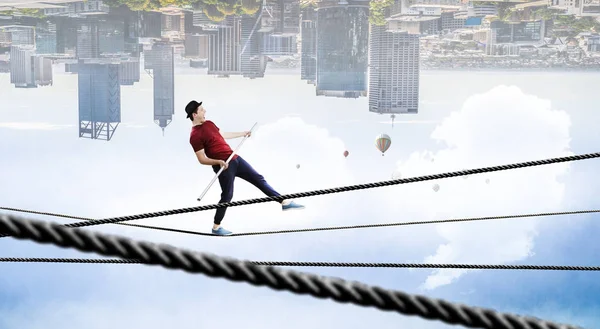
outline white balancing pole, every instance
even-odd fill
[[[207,193],[211,187],[215,182],[223,171],[224,171],[224,167],[221,167],[219,171],[216,174],[208,185],[202,193],[196,200],[200,202]],[[236,154],[247,139],[250,136],[244,136],[243,140],[240,143],[226,161],[227,165]],[[252,127],[249,132],[252,133],[257,124],[257,121]]]

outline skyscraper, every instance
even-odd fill
[[[316,94],[321,95],[351,98],[366,96],[367,92],[368,39],[369,35],[369,5],[358,2],[350,6],[334,5],[317,9],[317,59],[316,82]]]
[[[57,37],[56,26],[53,24],[48,24],[48,27],[38,26],[35,35],[36,42],[35,42],[37,54],[52,54],[57,53]]]
[[[80,60],[78,64],[78,91],[79,113],[79,137],[94,139],[111,140],[118,125],[121,121],[121,106],[119,76],[119,63],[109,63],[99,60]]]
[[[315,9],[311,6],[307,8],[303,9],[301,20],[301,80],[306,80],[313,83],[316,79],[316,69],[317,65],[316,60],[317,51],[316,46],[317,34],[316,29],[317,17]]]
[[[287,56],[294,55],[298,53],[298,46],[297,39],[296,35],[292,34],[264,34],[263,39],[263,54],[267,55],[276,56],[280,55]]]
[[[149,11],[147,12],[141,12],[139,17],[140,21],[140,28],[139,37],[146,38],[161,38],[162,14],[159,12]]]
[[[241,19],[238,17],[229,17],[218,26],[214,32],[209,35],[209,41],[208,74],[227,76],[233,74],[241,74],[240,62],[241,42]]]
[[[208,58],[208,47],[209,37],[207,34],[193,33],[186,33],[184,43],[185,51],[184,56],[187,58],[195,58],[204,59]]]
[[[174,48],[168,43],[156,42],[150,51],[145,52],[145,69],[153,69],[153,91],[154,123],[158,125],[162,130],[164,135],[165,128],[171,123],[174,112]]]
[[[370,38],[370,52],[369,91],[368,95],[369,111],[379,113],[418,113],[419,93],[419,36],[403,31],[389,31],[386,26],[372,26]]]
[[[33,60],[34,74],[34,80],[37,87],[39,85],[44,86],[53,85],[53,80],[52,61],[48,58],[41,56],[35,56],[31,59]]]
[[[35,27],[33,26],[9,25],[0,27],[0,31],[6,32],[10,33],[11,39],[11,45],[35,45]]]
[[[98,22],[89,20],[79,25],[77,32],[77,45],[76,50],[78,59],[100,58],[100,32]]]
[[[35,49],[32,45],[24,46],[17,46],[13,45],[10,49],[10,82],[18,88],[35,88],[36,86],[34,78],[34,63],[32,60],[35,55]]]
[[[120,59],[119,70],[119,77],[120,85],[132,85],[136,82],[139,82],[140,78],[140,63],[138,58],[129,58],[127,59]]]
[[[10,81],[18,88],[35,88],[39,85],[51,85],[53,81],[52,64],[50,59],[36,55],[34,46],[29,45],[20,45],[10,47]]]
[[[265,57],[263,54],[263,45],[262,33],[257,32],[260,28],[260,17],[258,12],[253,17],[247,16],[241,18],[240,61],[240,68],[243,76],[251,79],[255,78],[264,77],[267,62]]]

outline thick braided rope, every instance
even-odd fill
[[[433,264],[411,263],[375,263],[353,262],[309,262],[279,261],[248,261],[248,263],[259,266],[305,267],[342,267],[365,268],[416,268],[439,269],[460,269],[483,270],[539,270],[546,271],[550,270],[555,271],[600,271],[600,266],[570,266],[548,265],[504,265],[472,264]],[[0,257],[0,262],[19,263],[71,263],[94,264],[146,264],[143,260],[124,259],[99,259],[77,258],[30,258],[8,257]]]
[[[0,210],[10,211],[15,212],[28,213],[47,216],[79,220],[84,221],[94,221],[95,219],[84,217],[69,215],[56,213],[36,211],[32,210],[18,208],[4,207],[0,207]],[[138,227],[142,227],[150,229],[155,229],[160,230],[163,228],[158,227],[141,225],[137,224],[123,223],[112,223],[118,225],[131,226]],[[0,238],[7,237],[10,235],[4,234],[0,234]]]
[[[172,269],[179,269],[192,273],[202,273],[211,277],[219,277],[234,281],[244,281],[256,286],[267,286],[275,290],[285,290],[297,294],[310,295],[317,298],[329,298],[342,303],[350,303],[362,306],[371,306],[381,310],[394,311],[407,315],[414,315],[431,320],[438,320],[450,324],[460,324],[471,328],[510,329],[575,329],[576,327],[548,322],[533,318],[501,313],[489,309],[475,308],[397,291],[392,291],[356,282],[350,282],[337,278],[329,278],[272,267],[257,266],[248,262],[180,249],[171,246],[135,241],[121,237],[74,229],[69,229],[57,224],[37,221],[0,214],[0,232],[6,233],[18,239],[31,240],[41,243],[76,249],[85,252],[92,252],[106,256],[115,256],[127,259],[141,260],[148,264],[160,265]]]
[[[558,163],[582,160],[596,158],[600,157],[600,152],[593,153],[533,161],[482,168],[464,170],[460,171],[406,178],[386,181],[352,185],[312,191],[295,193],[273,197],[267,197],[251,199],[194,207],[176,209],[142,214],[133,215],[67,224],[68,227],[81,227],[105,224],[172,215],[179,214],[202,211],[220,208],[247,205],[275,201],[281,202],[286,199],[293,199],[359,190],[425,181],[469,175],[523,168]]]

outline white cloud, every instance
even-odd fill
[[[362,223],[436,219],[549,211],[560,208],[565,187],[557,179],[568,170],[568,163],[539,167],[413,184],[396,187],[297,200],[309,206],[304,212],[282,213],[275,203],[229,208],[223,226],[236,232],[347,224],[354,219]],[[515,87],[500,86],[486,93],[469,98],[460,111],[453,113],[434,129],[431,137],[440,144],[440,149],[415,152],[399,163],[397,170],[405,177],[414,176],[568,155],[570,118],[565,112],[553,110],[549,101],[525,94]],[[389,231],[379,230],[347,232],[334,235],[315,234],[312,245],[302,247],[302,252],[286,248],[270,248],[267,256],[261,259],[283,258],[300,253],[305,255],[318,249],[351,248],[353,257],[368,257],[390,243],[407,257],[424,257],[423,252],[432,252],[424,261],[434,263],[462,262],[481,263],[504,263],[522,260],[532,254],[537,220],[523,219],[441,225],[435,227],[439,237],[431,238],[431,227]],[[241,149],[241,154],[275,189],[284,194],[353,184],[364,175],[351,172],[342,152],[347,148],[343,141],[322,128],[294,116],[261,125]],[[131,213],[132,204],[147,211],[189,206],[193,196],[199,194],[213,175],[211,168],[199,167],[192,155],[173,170],[198,173],[197,186],[183,186],[171,195],[156,195],[156,189],[133,195],[117,196],[126,199],[127,213]],[[204,250],[255,258],[268,242],[247,243],[239,241],[231,244],[221,241],[198,247]],[[202,220],[152,219],[144,223],[208,231],[214,211],[183,215]],[[440,270],[428,277],[423,286],[428,289],[451,283],[465,271]],[[236,184],[234,200],[263,197],[260,191],[240,179]],[[220,189],[216,182],[202,204],[214,203],[219,199]],[[139,179],[141,184],[150,177],[141,174],[132,178],[131,185],[143,190],[134,180]],[[198,245],[198,238],[180,237],[176,242]],[[169,184],[190,180],[184,175],[171,177]],[[289,241],[287,235],[272,243]],[[439,192],[433,192],[433,184],[440,184]],[[376,206],[375,202],[385,202],[384,206]],[[358,205],[349,212],[348,205]],[[231,142],[233,149],[240,140]],[[379,163],[372,169],[381,170]],[[138,234],[152,234],[138,230]],[[148,209],[149,204],[157,208]]]
[[[439,150],[412,153],[406,160],[399,162],[397,170],[405,177],[415,176],[563,156],[569,155],[569,136],[570,118],[565,112],[552,109],[549,101],[524,94],[516,87],[499,86],[486,93],[473,96],[468,99],[461,110],[450,115],[430,135],[441,144]],[[560,208],[564,193],[564,185],[558,181],[566,172],[570,164],[564,163],[538,167],[483,174],[408,185],[403,187],[402,195],[411,195],[408,202],[395,196],[389,202],[395,204],[395,209],[421,211],[425,218],[436,219],[510,214],[548,211]],[[437,232],[445,241],[434,254],[426,257],[425,261],[431,263],[465,262],[476,263],[504,263],[522,260],[532,255],[537,220],[531,219],[477,222],[437,226]],[[428,289],[451,283],[466,271],[452,270],[439,270],[427,278],[424,287]],[[440,188],[438,192],[433,191],[433,184],[439,184]]]
[[[415,124],[435,124],[439,122],[432,120],[396,120],[395,118],[393,122],[391,119],[387,121],[381,121],[378,123],[387,124],[410,124],[408,125]]]
[[[262,123],[240,149],[241,156],[259,172],[275,190],[282,194],[353,184],[353,176],[342,153],[347,149],[344,142],[339,138],[330,134],[327,129],[310,124],[299,118],[287,117],[274,121]],[[162,156],[158,151],[156,155],[149,154],[147,159],[138,160],[158,165],[158,161],[165,161],[164,166],[170,168],[168,181],[156,181],[156,172],[152,170],[147,171],[132,162],[120,165],[120,170],[125,174],[132,172],[126,187],[117,188],[109,195],[111,207],[102,217],[125,214],[139,213],[217,203],[222,191],[217,180],[201,203],[195,201],[214,175],[211,167],[199,165],[187,140],[178,145],[181,156],[179,162]],[[281,212],[281,206],[273,202],[257,204],[243,207],[232,207],[228,209],[222,226],[234,232],[285,229],[312,226],[317,222],[327,219],[322,225],[332,225],[330,214],[341,209],[335,204],[332,208],[330,198],[299,198],[297,202],[307,205],[305,210],[292,212]],[[146,225],[165,226],[209,232],[215,211],[210,210],[173,217],[156,218],[138,221]],[[236,178],[234,200],[265,197],[262,192],[240,178]],[[136,237],[164,237],[165,233],[105,226],[106,229],[121,233],[137,232]],[[227,250],[240,250],[246,253],[262,249],[261,244],[247,243],[233,243]],[[197,244],[198,237],[182,236],[176,239],[178,245],[187,242]],[[277,250],[283,258],[296,252],[291,250]],[[229,140],[232,149],[236,148],[241,139]],[[226,124],[216,121],[223,132],[229,130]],[[210,244],[209,249],[220,243]],[[207,251],[206,245],[200,248]]]
[[[331,300],[280,292],[264,287],[255,287],[245,283],[238,283],[154,267],[129,267],[122,265],[102,267],[102,278],[96,273],[84,274],[86,281],[96,278],[95,287],[81,283],[74,274],[68,275],[70,282],[80,288],[67,293],[60,289],[46,288],[44,292],[52,292],[55,299],[41,300],[34,296],[0,317],[0,327],[7,329],[25,328],[38,329],[59,327],[64,329],[89,328],[137,328],[156,329],[168,327],[182,329],[220,326],[228,328],[244,327],[287,328],[329,328],[341,325],[345,328],[363,328],[367,323],[380,328],[417,327],[431,329],[450,328],[438,321],[429,321],[416,317],[407,317],[394,312],[383,312],[374,308],[338,303]],[[30,278],[35,286],[43,287],[38,278]]]
[[[119,125],[123,127],[132,128],[147,128],[151,126],[147,125],[131,124],[125,123],[120,123]]]
[[[162,327],[175,317],[163,309],[181,316],[180,328],[197,327],[199,321],[219,325],[223,317],[233,320],[255,316],[249,323],[272,327],[284,325],[298,327],[365,326],[361,318],[377,318],[381,327],[398,327],[398,315],[369,310],[301,297],[282,299],[286,294],[277,293],[259,298],[254,297],[261,289],[249,288],[241,293],[238,285],[225,291],[202,291],[206,286],[223,286],[211,280],[196,291],[169,277],[159,280],[136,267],[114,267],[116,273],[131,271],[131,276],[97,276],[106,286],[93,287],[109,296],[87,298],[81,303],[71,296],[36,309],[36,314],[11,312],[13,327],[35,328],[61,325],[67,329],[93,325],[139,326],[141,318],[148,329]],[[369,223],[526,212],[559,208],[564,189],[556,178],[567,170],[568,163],[440,181],[440,192],[434,193],[430,182],[335,195],[298,199],[308,207],[303,212],[283,213],[275,203],[229,208],[224,223],[225,227],[236,232],[344,224]],[[192,249],[257,260],[406,261],[412,256],[417,262],[429,253],[428,262],[502,263],[522,259],[530,254],[536,227],[533,218],[513,221],[440,225],[432,235],[434,227],[345,231],[341,233],[230,239],[208,239],[108,225],[90,228],[94,230],[107,230],[137,239],[156,240]],[[189,122],[174,122],[166,137],[143,137],[143,128],[136,138],[147,142],[142,146],[132,146],[115,161],[116,143],[76,143],[68,163],[74,169],[70,176],[44,174],[43,185],[54,190],[43,199],[58,212],[63,206],[75,215],[100,217],[138,213],[198,205],[194,200],[213,176],[212,169],[198,164],[187,141]],[[462,110],[451,115],[436,128],[431,137],[440,142],[440,150],[424,150],[408,155],[397,166],[404,177],[565,155],[569,145],[569,117],[562,112],[551,111],[549,102],[525,95],[515,88],[499,87],[485,94],[470,98]],[[383,161],[391,158],[378,156],[372,144],[373,131],[356,131],[357,141],[336,137],[329,130],[301,119],[289,118],[263,122],[241,150],[241,155],[281,193],[313,190],[371,181],[372,172],[387,180],[391,171]],[[211,211],[139,221],[145,224],[171,226],[208,232],[215,213]],[[363,276],[388,288],[405,281],[410,274],[377,269]],[[429,277],[424,287],[431,288],[452,282],[462,272],[440,271]],[[263,196],[259,190],[240,180],[236,183],[234,201]],[[109,192],[94,192],[96,185],[80,183],[91,173],[111,187]],[[202,204],[216,203],[221,191],[216,183]],[[233,121],[242,120],[228,113],[222,117],[235,117],[228,122],[215,122],[225,131]],[[28,174],[35,165],[31,162],[20,170]],[[418,326],[440,323],[417,320]],[[354,270],[343,270],[343,278],[352,275]],[[352,155],[346,159],[342,153],[348,147]],[[214,304],[222,307],[212,318]],[[157,267],[146,271],[166,272]],[[402,142],[395,136],[393,147]],[[110,314],[96,321],[98,314]],[[327,271],[311,268],[311,272]],[[240,140],[230,143],[234,148]],[[190,280],[205,280],[195,276]]]
[[[240,150],[240,154],[256,171],[260,173],[275,190],[282,194],[287,194],[351,184],[353,179],[342,152],[346,149],[342,140],[329,134],[328,130],[308,123],[299,118],[288,117],[261,125],[245,143]],[[269,230],[280,228],[305,227],[325,218],[333,211],[337,211],[339,207],[329,207],[329,200],[322,198],[303,198],[295,201],[306,205],[306,210],[282,213],[279,205],[271,202],[242,207],[229,208],[223,223],[224,227],[240,232],[244,231]],[[236,178],[234,201],[265,196],[261,191],[239,178]],[[220,193],[220,187],[217,181],[211,189],[212,197],[206,197],[203,204],[217,203]],[[206,175],[198,192],[203,190],[210,177],[214,175],[211,169],[205,167],[201,169]],[[234,150],[240,140],[231,143]],[[210,211],[211,219],[214,212]]]
[[[74,125],[64,125],[54,124],[43,122],[5,122],[0,124],[0,128],[20,130],[54,130],[74,127]]]

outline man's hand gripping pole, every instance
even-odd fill
[[[223,171],[224,171],[224,167],[221,167],[219,171],[216,174],[202,193],[196,200],[200,202],[207,193],[211,187],[215,182]],[[244,136],[244,137],[240,143],[226,161],[226,164],[230,164],[229,163],[234,156],[239,150],[249,136]],[[257,124],[257,121],[252,127],[249,132],[252,133]]]

